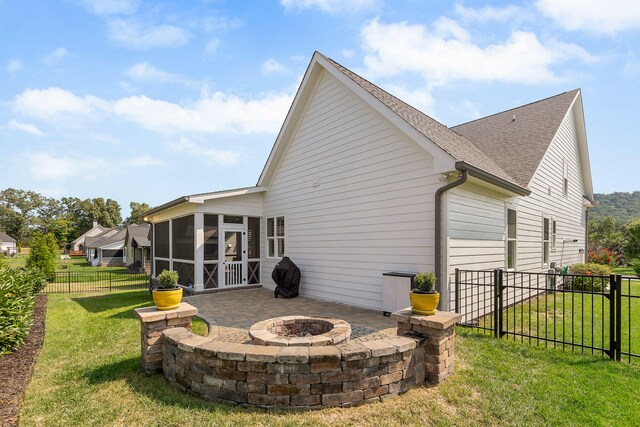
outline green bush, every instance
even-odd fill
[[[33,307],[35,303],[35,297],[46,284],[45,275],[37,269],[12,269],[0,262],[0,355],[10,353],[22,343],[28,332],[32,322]]]
[[[572,278],[572,288],[578,290],[598,292],[602,292],[607,284],[609,283],[609,276],[612,271],[609,266],[595,263],[588,263],[584,264],[574,264],[569,267],[569,274],[581,275],[580,276]],[[596,277],[598,276],[607,276],[605,277]],[[589,277],[587,276],[597,276],[595,277]]]
[[[164,270],[159,274],[157,278],[159,282],[157,289],[173,289],[177,288],[179,277],[177,272],[172,270]]]
[[[637,277],[640,277],[640,259],[634,259],[629,262],[629,266],[633,269]]]
[[[43,271],[49,281],[53,281],[55,278],[56,265],[57,249],[57,245],[55,237],[50,233],[48,233],[43,235],[39,234],[34,235],[31,242],[31,250],[26,262],[26,268],[38,268]]]
[[[434,292],[436,280],[437,280],[435,274],[432,272],[421,272],[414,277],[414,284],[416,289],[421,292],[425,293],[429,293]]]

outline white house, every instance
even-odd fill
[[[435,269],[442,298],[441,308],[448,308],[454,268],[504,268],[540,272],[548,270],[551,262],[575,263],[584,256],[588,207],[592,207],[593,195],[581,93],[575,90],[451,128],[445,126],[316,51],[255,187],[180,197],[146,213],[144,219],[153,225],[152,239],[154,275],[165,269],[178,270],[182,284],[194,283],[196,291],[255,284],[272,289],[271,270],[284,254],[302,269],[301,294],[379,310],[382,306],[382,273],[393,271],[416,272]]]
[[[87,255],[87,260],[94,266],[124,266],[124,247],[126,230],[118,227],[112,228],[108,228],[96,236],[86,238],[85,243]]]
[[[86,255],[85,250],[85,241],[87,237],[94,237],[104,232],[106,228],[100,225],[94,220],[92,228],[87,231],[74,240],[70,245],[70,251],[77,252],[83,252],[84,255]]]
[[[139,263],[138,270],[150,272],[150,246],[149,233],[151,228],[149,224],[131,224],[126,229],[124,249],[124,261],[127,266],[130,266],[136,263]]]
[[[5,233],[0,230],[0,254],[8,256],[16,255],[17,251],[17,243],[15,239]]]

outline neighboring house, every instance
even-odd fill
[[[0,231],[0,254],[8,256],[12,256],[17,254],[17,244],[16,240],[11,237],[4,232]]]
[[[102,233],[96,236],[86,238],[85,242],[88,262],[95,266],[124,266],[124,247],[126,230],[118,227],[104,229]]]
[[[138,270],[145,272],[150,272],[150,246],[149,233],[151,228],[150,224],[132,224],[127,227],[125,237],[125,246],[124,251],[125,263],[128,267],[137,262],[139,262]]]
[[[167,268],[179,271],[181,284],[194,283],[196,291],[253,284],[274,288],[270,273],[283,255],[290,257],[302,270],[301,293],[307,296],[375,309],[382,309],[382,273],[394,271],[417,272],[435,269],[442,297],[441,308],[448,310],[455,268],[480,269],[505,268],[545,273],[552,263],[576,263],[584,258],[588,208],[594,203],[581,93],[575,90],[452,128],[445,126],[319,53],[315,53],[256,186],[248,188],[184,196],[147,212],[145,220],[152,223],[153,275]]]
[[[91,229],[84,233],[73,241],[70,245],[70,251],[77,253],[83,252],[81,254],[86,256],[85,248],[86,250],[86,245],[85,240],[89,237],[94,237],[104,232],[106,227],[99,225],[95,220]]]

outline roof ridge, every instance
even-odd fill
[[[485,116],[472,120],[458,124],[448,128],[452,130],[457,127],[463,126],[474,122],[486,119],[515,110],[519,109],[550,100],[554,98],[562,96],[573,92],[577,92],[581,90],[580,87],[572,90],[567,91],[554,95],[538,100],[534,101],[515,107],[504,110]]]

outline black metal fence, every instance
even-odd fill
[[[454,296],[455,310],[462,315],[461,325],[494,335],[531,344],[604,355],[616,360],[640,361],[640,278],[617,275],[608,276],[518,272],[499,270],[465,270],[457,269],[455,273],[455,289]]]
[[[46,293],[65,293],[88,292],[94,293],[122,291],[144,289],[148,289],[149,275],[144,273],[132,273],[124,271],[65,271],[55,273],[54,280],[49,282],[43,291]]]

